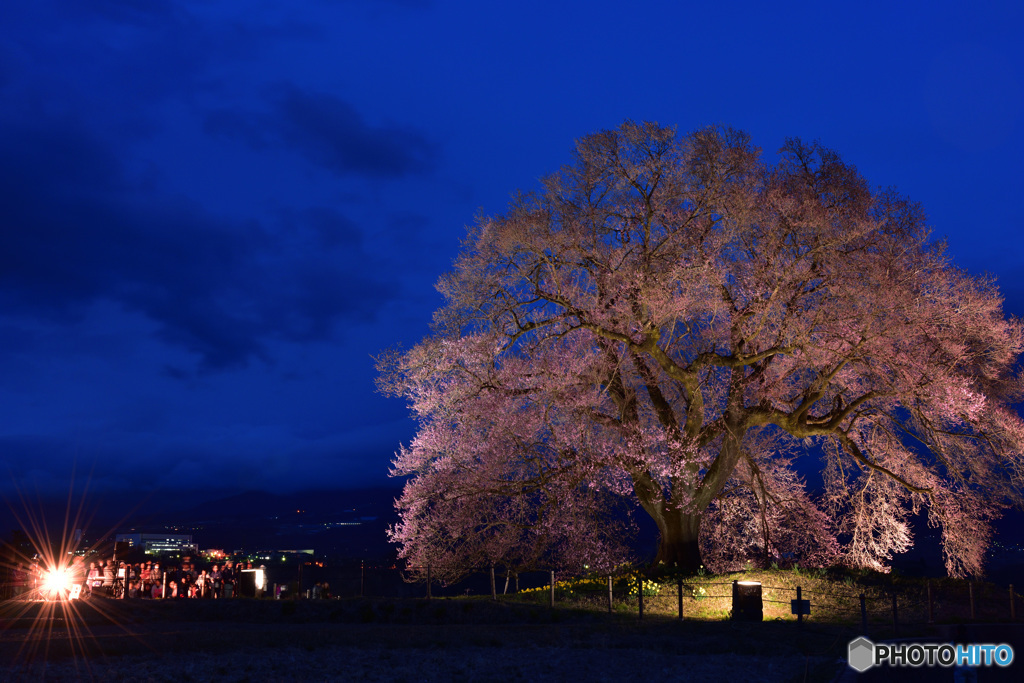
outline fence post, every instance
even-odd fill
[[[928,611],[928,624],[934,624],[934,608],[932,587],[931,580],[926,580]]]
[[[683,595],[683,583],[681,577],[677,579],[678,599],[678,616],[679,620],[684,620]]]
[[[796,589],[797,611],[797,618],[798,626],[802,626],[802,590],[801,586],[797,586]]]
[[[554,570],[550,570],[550,607],[553,608],[555,604],[555,574]]]
[[[976,619],[975,602],[973,584],[973,582],[969,582],[968,585],[969,591],[970,613],[970,618],[972,621]]]
[[[495,577],[495,568],[493,564],[490,567],[490,581],[492,597],[492,600],[497,600],[496,588]]]
[[[1009,585],[1010,609],[1010,617],[1011,621],[1015,621],[1016,618],[1015,613],[1015,596],[1013,583]]]
[[[638,583],[638,618],[642,621],[644,613],[644,596],[643,575],[638,572],[637,577]]]
[[[894,586],[892,594],[892,611],[893,629],[893,633],[894,637],[898,635],[898,618],[897,597],[897,593]]]
[[[868,634],[867,613],[866,606],[866,597],[864,593],[861,593],[859,597],[860,603],[861,616],[862,628],[862,635],[866,637]]]
[[[611,614],[613,610],[613,578],[609,574],[607,583],[608,587],[608,613]]]
[[[432,597],[431,592],[431,586],[432,580],[431,571],[431,567],[428,563],[427,570],[427,592],[426,597],[429,601]]]

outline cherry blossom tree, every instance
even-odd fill
[[[424,343],[401,359],[420,399],[416,404],[426,424],[411,445],[400,452],[394,475],[413,475],[398,502],[402,520],[391,530],[391,538],[402,544],[400,555],[406,560],[412,577],[423,578],[429,568],[433,578],[454,583],[473,569],[498,566],[512,573],[539,568],[564,570],[574,574],[609,569],[629,560],[628,514],[612,514],[622,503],[584,474],[570,449],[587,442],[578,425],[558,423],[559,412],[515,391],[479,391],[479,381],[509,384],[523,368],[512,365],[499,374],[491,362],[488,339],[478,335],[452,342]],[[461,369],[452,373],[453,362]]]
[[[453,269],[438,284],[448,303],[436,314],[433,335],[406,353],[386,354],[380,361],[382,388],[408,400],[420,425],[418,436],[396,459],[395,474],[411,477],[399,505],[403,518],[392,536],[408,551],[438,537],[429,512],[464,520],[446,530],[456,536],[500,518],[558,525],[585,545],[604,541],[597,518],[598,493],[633,497],[661,532],[656,562],[690,571],[702,565],[702,552],[726,564],[745,551],[766,559],[787,554],[879,568],[912,543],[909,515],[926,508],[930,523],[941,528],[947,569],[954,576],[981,572],[990,523],[1006,505],[1021,504],[1024,424],[1012,407],[1024,387],[1017,365],[1024,341],[1021,322],[1005,317],[996,285],[953,266],[940,242],[931,241],[921,208],[891,190],[875,190],[832,150],[791,139],[771,165],[743,132],[715,127],[684,135],[654,123],[628,123],[578,140],[572,163],[543,180],[539,192],[518,194],[505,215],[481,218],[469,233]],[[824,497],[812,501],[793,468],[818,456],[826,485]]]

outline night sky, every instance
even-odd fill
[[[416,428],[402,402],[375,394],[373,356],[398,343],[410,346],[428,333],[431,314],[442,302],[432,285],[456,256],[466,226],[479,214],[503,213],[511,195],[568,162],[574,139],[632,118],[675,125],[684,132],[719,122],[747,130],[770,161],[788,136],[820,141],[856,165],[874,186],[893,186],[923,204],[937,237],[946,237],[954,260],[968,271],[995,275],[1013,314],[1024,315],[1024,217],[1021,164],[1024,157],[1024,2],[985,3],[991,10],[954,2],[767,3],[488,2],[353,0],[261,1],[51,0],[4,3],[0,23],[0,491],[66,492],[73,472],[101,494],[130,490],[260,489],[278,492],[385,484],[393,452]]]

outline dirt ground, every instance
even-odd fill
[[[0,606],[0,678],[11,681],[101,680],[106,681],[476,681],[553,680],[616,681],[648,680],[741,681],[830,681],[838,669],[837,660],[848,639],[836,628],[806,626],[798,631],[792,623],[695,622],[617,615],[462,599],[456,600],[354,600],[287,602],[248,600],[83,603],[73,610],[52,610],[36,603]]]

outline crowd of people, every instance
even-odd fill
[[[237,595],[242,572],[255,569],[251,563],[226,561],[222,564],[213,564],[210,569],[200,569],[187,557],[180,565],[164,567],[159,561],[129,563],[102,559],[89,562],[87,567],[83,558],[76,557],[70,566],[61,570],[59,581],[53,578],[54,571],[38,561],[27,565],[20,563],[14,568],[12,579],[13,597],[25,599],[46,599],[61,591],[72,593],[79,598],[99,597],[156,599],[167,598],[227,599]]]

